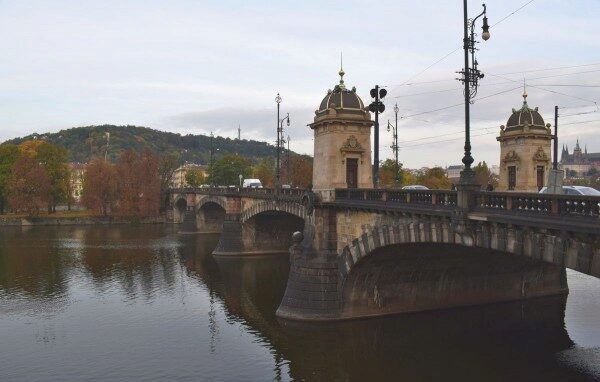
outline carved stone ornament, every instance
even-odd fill
[[[544,151],[542,147],[538,147],[538,148],[533,157],[533,160],[536,161],[547,162],[549,161],[549,157],[547,155]]]
[[[355,152],[360,151],[364,151],[360,143],[359,143],[354,135],[351,135],[342,146],[341,150],[344,151],[350,151]]]
[[[520,158],[517,153],[513,150],[512,150],[508,152],[503,159],[503,163],[512,162],[520,162]]]
[[[348,153],[353,154],[360,154],[361,164],[363,163],[363,155],[366,150],[362,146],[358,141],[354,135],[351,135],[345,142],[340,149],[342,156],[342,163],[345,163],[345,159]]]

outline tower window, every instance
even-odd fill
[[[508,190],[514,190],[516,186],[516,166],[508,166]]]

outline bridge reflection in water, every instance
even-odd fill
[[[593,306],[598,284],[586,288],[587,297],[572,292],[570,296],[569,332],[584,349],[574,344],[565,328],[565,296],[450,310],[321,324],[277,320],[275,312],[285,290],[289,269],[289,257],[272,255],[235,258],[215,258],[211,254],[218,241],[218,235],[177,235],[174,227],[145,226],[141,227],[37,227],[0,232],[0,376],[1,380],[199,380],[274,380],[353,381],[405,380],[416,381],[449,380],[474,381],[577,381],[594,380],[587,373],[599,374],[597,352],[598,337],[593,310],[584,315],[576,311],[578,306]],[[582,327],[576,326],[583,320],[591,320]]]
[[[574,345],[564,327],[566,296],[549,297],[475,307],[333,323],[312,323],[278,320],[275,313],[285,289],[288,276],[288,258],[284,256],[213,258],[211,252],[218,238],[213,237],[185,235],[181,237],[180,255],[189,272],[211,288],[211,292],[225,307],[228,316],[244,323],[253,333],[270,346],[276,365],[275,375],[281,375],[281,368],[289,368],[290,377],[300,380],[322,381],[411,380],[484,380],[488,381],[527,380],[561,381],[568,380],[587,380],[579,371],[560,366],[556,354]]]

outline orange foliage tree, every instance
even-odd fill
[[[114,165],[109,164],[100,158],[96,158],[86,166],[86,170],[83,182],[83,188],[82,203],[87,208],[105,216],[112,212],[117,198],[117,173]]]
[[[282,166],[282,180],[289,180],[289,181],[293,187],[305,188],[312,184],[313,166],[312,162],[308,157],[297,155],[293,155],[290,157],[289,170],[289,178],[287,172],[288,168],[287,161]]]
[[[15,162],[7,183],[8,199],[9,204],[15,212],[24,212],[30,215],[37,215],[41,209],[47,206],[50,201],[51,195],[51,184],[47,173],[43,166],[33,157],[29,155],[20,155]]]
[[[425,171],[422,175],[418,177],[418,182],[423,185],[431,189],[450,189],[452,183],[446,174],[443,168],[439,167],[434,167]]]
[[[159,211],[161,184],[158,169],[158,158],[148,150],[138,155],[135,151],[127,150],[122,153],[116,167],[118,176],[119,212],[123,215],[140,217],[157,215]]]

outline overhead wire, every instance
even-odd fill
[[[412,79],[416,78],[428,70],[456,52],[462,48],[462,45],[441,57],[425,68],[412,76],[401,84],[395,86],[402,86],[409,83]],[[497,25],[501,23],[507,19],[511,17],[525,7],[530,4],[536,0],[530,0],[522,5],[518,8],[507,15],[494,24],[489,27],[492,28]]]

